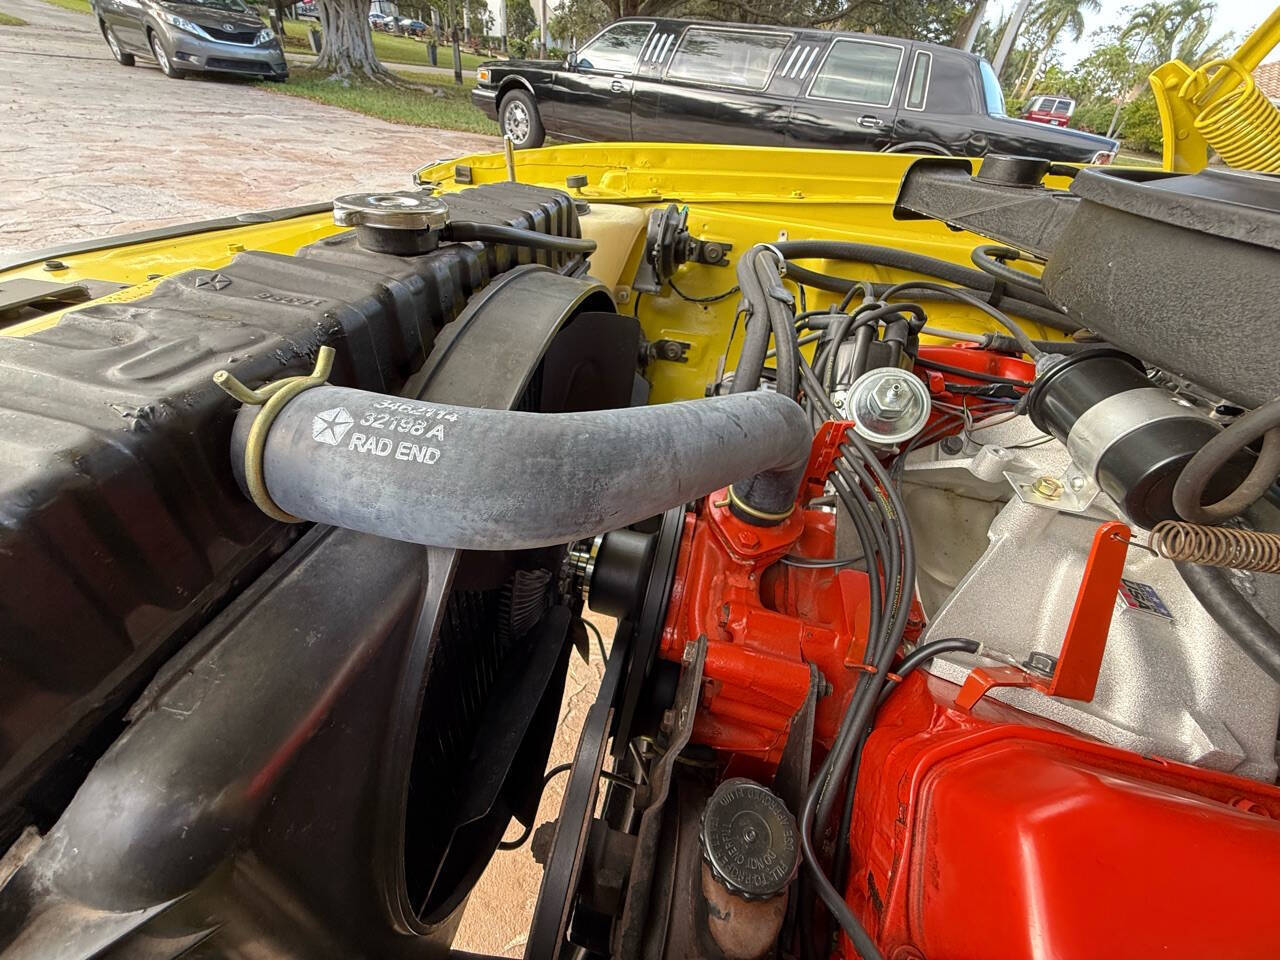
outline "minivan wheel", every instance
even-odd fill
[[[100,24],[105,39],[114,58],[120,64],[127,67],[133,67],[136,61],[134,55],[123,51],[112,30],[104,24]]]
[[[176,68],[164,48],[163,43],[155,32],[150,32],[149,37],[149,42],[154,57],[162,72],[168,77],[175,79],[182,79],[185,75],[185,71]]]
[[[529,93],[523,90],[513,90],[502,99],[499,114],[499,123],[502,134],[509,137],[516,149],[536,148],[542,145],[545,139],[545,132],[535,100]]]

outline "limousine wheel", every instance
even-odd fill
[[[513,145],[516,149],[535,148],[544,144],[545,132],[535,100],[530,94],[523,90],[514,90],[502,98],[499,114],[500,126],[503,134],[511,138]]]
[[[124,52],[119,43],[112,30],[104,24],[100,24],[105,39],[114,58],[120,64],[127,67],[135,66],[135,55]]]
[[[886,147],[882,152],[890,153],[907,153],[946,156],[955,156],[952,152],[944,146],[928,141],[909,141]]]

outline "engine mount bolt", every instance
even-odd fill
[[[1063,493],[1063,484],[1055,477],[1043,476],[1034,481],[1030,487],[1031,491],[1041,498],[1048,500],[1055,500],[1060,499]]]

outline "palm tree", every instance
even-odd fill
[[[1140,35],[1139,42],[1133,53],[1134,79],[1150,66],[1177,59],[1194,66],[1225,54],[1231,38],[1229,33],[1210,40],[1209,36],[1216,3],[1211,0],[1174,0],[1168,3],[1149,2],[1133,10],[1128,24],[1119,36],[1122,42]],[[1111,136],[1117,127],[1119,116],[1127,98],[1122,96],[1116,106],[1107,135]],[[1150,58],[1144,59],[1143,54],[1149,41],[1154,41]]]
[[[1173,57],[1191,65],[1197,65],[1226,55],[1231,44],[1232,34],[1222,34],[1215,38],[1210,39],[1211,23],[1208,15],[1202,14],[1187,22],[1185,28],[1176,40],[1177,44],[1173,51]]]
[[[1046,38],[1038,53],[1034,66],[1027,77],[1021,96],[1025,97],[1029,95],[1042,70],[1045,59],[1063,33],[1068,33],[1073,41],[1080,39],[1085,29],[1085,15],[1098,13],[1101,8],[1100,0],[1041,0],[1035,10],[1031,23],[1044,29]]]
[[[1175,0],[1165,5],[1166,15],[1163,28],[1159,33],[1156,49],[1160,62],[1179,58],[1193,64],[1199,47],[1206,39],[1217,4],[1212,0]],[[1202,35],[1184,50],[1184,41],[1198,33]],[[1178,57],[1182,52],[1192,55],[1186,58]]]

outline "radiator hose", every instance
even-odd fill
[[[261,438],[262,481],[271,502],[295,519],[313,521],[408,542],[463,549],[524,549],[559,544],[616,529],[733,484],[735,497],[755,516],[786,515],[794,504],[807,460],[813,431],[796,401],[764,391],[647,407],[574,413],[527,413],[432,404],[327,384],[302,391],[280,408]],[[232,463],[246,491],[245,456],[253,422],[262,407],[247,405],[239,412],[231,441]]]

